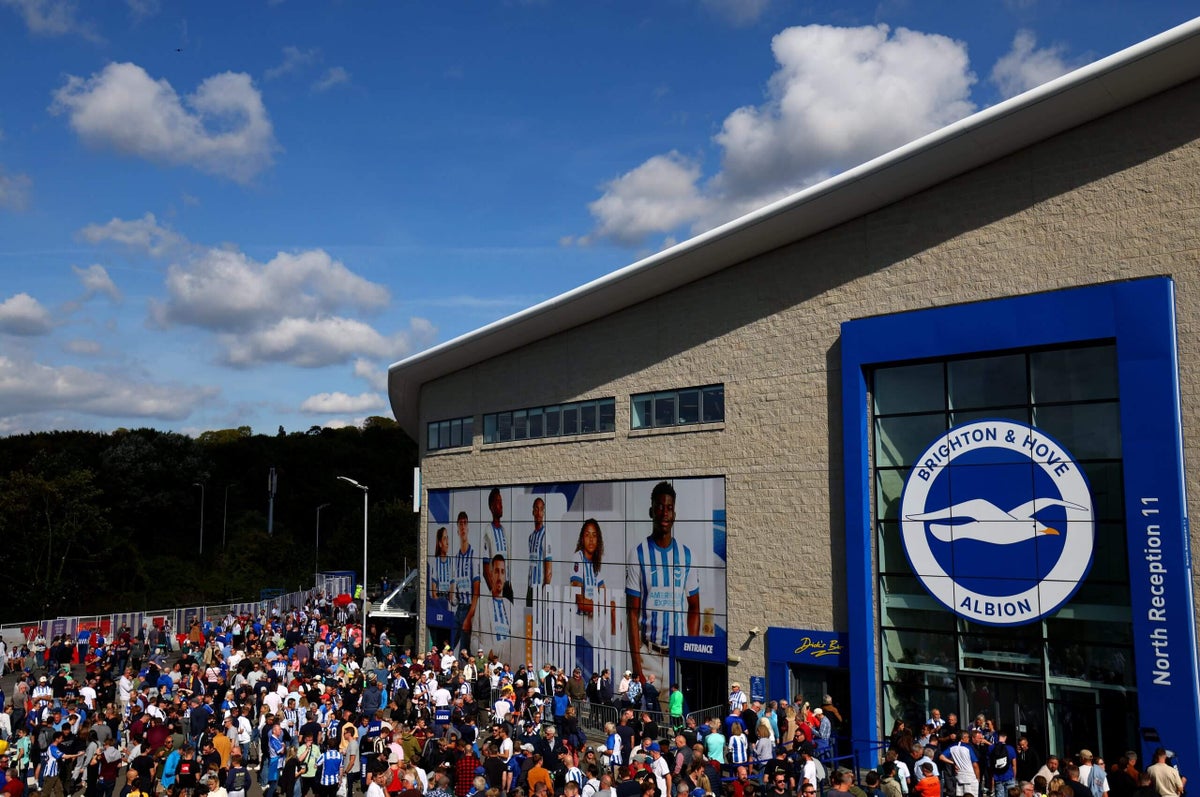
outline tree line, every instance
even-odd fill
[[[360,428],[312,428],[305,432],[254,434],[250,427],[205,432],[196,437],[150,429],[119,429],[113,432],[55,431],[0,437],[0,559],[4,564],[0,587],[0,623],[255,599],[265,587],[292,590],[312,586],[314,570],[362,570],[362,492],[336,478],[345,475],[369,487],[369,575],[373,584],[386,575],[396,582],[418,558],[418,516],[412,512],[412,470],[417,464],[417,446],[390,418],[372,417]],[[268,479],[271,468],[277,473],[272,534],[268,534]]]

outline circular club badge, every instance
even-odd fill
[[[1095,528],[1092,496],[1083,472],[1065,448],[1043,432],[1020,422],[999,419],[968,422],[936,438],[916,461],[903,489],[900,512],[904,551],[919,581],[934,598],[961,617],[980,623],[1003,626],[1028,624],[1055,612],[1071,598],[1086,577],[1092,561]]]

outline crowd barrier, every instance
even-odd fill
[[[134,636],[151,626],[171,631],[167,638],[174,644],[176,635],[185,634],[195,620],[202,624],[207,620],[219,621],[229,615],[256,615],[261,611],[270,612],[276,608],[282,613],[301,607],[320,592],[328,596],[353,592],[354,576],[321,574],[315,587],[311,589],[282,594],[263,600],[254,600],[165,609],[55,618],[0,625],[0,634],[11,649],[18,644],[32,644],[39,634],[48,641],[57,636],[65,635],[74,640],[85,640],[94,629],[111,641],[114,634],[127,627]]]

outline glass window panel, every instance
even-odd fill
[[[498,440],[502,442],[512,440],[512,412],[504,412],[498,414]]]
[[[1121,458],[1121,433],[1119,407],[1115,401],[1105,403],[1062,406],[1040,406],[1034,408],[1034,425],[1044,430],[1065,446],[1076,460],[1110,458]]]
[[[1049,672],[1052,677],[1068,678],[1113,685],[1134,686],[1133,651],[1128,647],[1121,647],[1109,642],[1085,644],[1079,642],[1059,640],[1051,638],[1049,644]]]
[[[654,396],[654,426],[659,427],[666,427],[675,425],[676,419],[676,393],[661,393]]]
[[[473,417],[470,417],[462,419],[462,444],[465,446],[469,446],[473,444]]]
[[[945,409],[943,364],[938,363],[881,368],[874,371],[873,386],[875,413],[882,414],[917,412],[926,412]]]
[[[899,507],[905,480],[910,470],[892,470],[877,470],[876,475],[877,488],[876,495],[876,515],[879,520],[894,520],[898,518]]]
[[[1049,641],[1051,654],[1068,646],[1082,643],[1093,644],[1107,643],[1116,646],[1128,646],[1133,644],[1132,622],[1112,622],[1097,620],[1084,622],[1056,617],[1046,619],[1047,637]]]
[[[438,448],[438,442],[437,423],[429,423],[427,426],[427,449],[434,450]]]
[[[580,434],[587,434],[597,432],[597,408],[595,402],[585,402],[580,404]]]
[[[1017,354],[997,357],[990,357],[953,361],[947,363],[947,375],[949,390],[949,406],[954,409],[967,409],[991,406],[1022,405],[1028,402],[1025,355]]]
[[[512,412],[513,422],[512,420],[513,440],[519,440],[526,439],[528,435],[528,426],[527,413],[524,409]]]
[[[458,447],[462,445],[462,423],[461,419],[456,419],[450,422],[450,440],[449,445],[452,447]]]
[[[540,438],[544,436],[543,417],[543,413],[542,408],[528,410],[528,429],[530,438]]]
[[[723,385],[706,387],[703,391],[703,422],[719,422],[724,420],[724,389]]]
[[[878,541],[879,565],[880,572],[900,573],[904,574],[911,573],[911,569],[904,551],[898,522],[890,521],[877,523],[878,529],[877,533]]]
[[[1028,424],[1030,420],[1030,411],[1027,406],[1016,408],[970,410],[958,410],[951,412],[950,426],[958,426],[976,420],[1001,419],[1008,419]]]
[[[498,441],[497,414],[488,414],[484,416],[484,443],[494,443]]]
[[[598,402],[598,412],[599,416],[598,425],[599,432],[611,432],[615,430],[615,399],[607,399]]]
[[[934,633],[924,630],[907,630],[885,629],[882,633],[883,653],[888,664],[928,665],[955,669],[957,664],[954,634]]]
[[[1004,635],[987,635],[965,634],[960,637],[962,652],[962,669],[1041,676],[1043,672],[1043,641],[1039,622],[1027,625],[1007,627]],[[971,628],[979,625],[967,623]]]
[[[562,433],[565,435],[574,435],[579,433],[579,411],[576,405],[563,406],[562,415]]]
[[[1117,379],[1116,354],[1114,345],[1032,353],[1030,357],[1033,403],[1074,401],[1117,398],[1119,394]]]
[[[952,683],[943,688],[935,688],[919,683],[884,683],[885,727],[890,728],[896,719],[904,719],[909,727],[919,729],[933,708],[938,708],[945,713],[956,709],[958,702],[957,692]]]
[[[1085,463],[1081,465],[1088,482],[1092,495],[1096,520],[1122,521],[1124,517],[1123,469],[1121,463]]]
[[[445,448],[451,446],[450,437],[450,421],[445,421],[439,422],[439,448]]]
[[[650,428],[652,425],[652,406],[653,400],[651,395],[642,395],[633,397],[631,404],[631,428],[636,429]]]
[[[545,433],[547,437],[552,437],[561,434],[561,410],[559,406],[545,407],[544,414],[544,421]]]
[[[684,390],[679,392],[678,397],[678,423],[683,424],[691,424],[698,423],[701,417],[700,398],[700,390]]]
[[[945,414],[940,412],[935,414],[876,419],[876,467],[908,466],[912,465],[935,439],[946,430]]]

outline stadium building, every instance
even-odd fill
[[[984,111],[766,208],[390,367],[389,390],[395,417],[421,444],[427,578],[421,603],[430,641],[458,641],[520,661],[574,663],[586,671],[629,669],[682,685],[692,709],[723,703],[731,681],[772,698],[833,695],[855,739],[880,739],[898,718],[920,723],[934,707],[969,720],[982,712],[1044,752],[1073,753],[1085,747],[1113,757],[1140,744],[1173,748],[1186,775],[1200,770],[1196,619],[1188,495],[1200,495],[1194,469],[1200,428],[1200,22],[1194,21]]]

